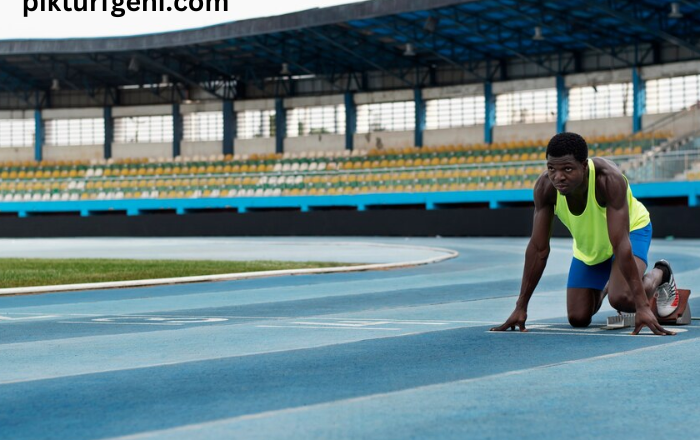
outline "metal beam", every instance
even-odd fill
[[[354,150],[354,136],[356,132],[357,121],[357,117],[356,106],[354,100],[354,96],[351,92],[346,92],[344,96],[345,103],[346,119],[346,125],[345,129],[346,135],[346,143],[345,148],[348,150]]]
[[[330,44],[335,47],[351,55],[376,68],[386,74],[396,78],[410,87],[414,87],[414,84],[404,78],[393,73],[376,63],[368,59],[354,51],[338,43],[329,37],[322,33],[314,29],[309,29],[307,30]]]
[[[237,113],[234,111],[233,100],[223,100],[223,155],[234,155],[234,145],[237,134]]]
[[[426,105],[422,95],[422,90],[418,88],[414,89],[415,113],[415,120],[414,139],[414,143],[416,147],[423,147],[423,134],[425,130],[426,120]]]
[[[275,152],[279,154],[284,153],[284,142],[286,135],[286,110],[284,106],[284,100],[281,98],[275,98],[275,135],[276,141]]]
[[[628,24],[642,28],[649,33],[661,38],[668,42],[687,49],[697,54],[700,54],[700,48],[680,38],[670,34],[662,30],[654,28],[639,20],[624,13],[617,11],[598,2],[587,0],[583,0],[587,5],[592,8],[603,12]]]
[[[494,0],[498,2],[501,7],[517,14],[521,17],[537,25],[547,28],[547,30],[560,36],[568,38],[592,50],[605,55],[608,55],[630,66],[633,64],[628,61],[619,57],[616,54],[608,52],[588,42],[575,37],[570,33],[557,29],[557,24],[561,23],[562,17],[558,13],[556,19],[546,21],[543,17],[543,19],[536,18],[528,14],[521,11],[516,7],[512,7],[500,0]],[[565,51],[569,49],[561,49]]]
[[[493,141],[493,127],[495,126],[496,118],[496,97],[492,89],[492,82],[485,82],[484,85],[485,109],[484,138],[484,142],[490,145]]]
[[[522,53],[505,45],[500,41],[487,36],[480,31],[477,27],[473,34],[490,43],[500,46],[504,51],[509,52],[521,59],[538,66],[547,71],[553,74],[557,73],[556,71],[529,56]],[[453,20],[458,23],[468,26],[469,24],[460,19],[461,16],[471,16],[468,14],[464,13],[456,8],[453,8],[455,16],[453,17],[439,11],[437,13]]]
[[[565,78],[561,75],[556,76],[557,102],[557,133],[561,133],[566,131],[566,126],[568,121],[569,107],[569,92],[565,85]]]
[[[475,71],[466,67],[458,61],[444,55],[443,55],[428,44],[424,44],[422,39],[411,36],[395,27],[393,27],[381,21],[384,25],[383,27],[388,28],[397,33],[403,37],[417,48],[421,48],[428,51],[428,52],[451,65],[463,71],[472,75],[481,80],[487,79]],[[479,52],[486,56],[488,53],[479,50],[458,42],[458,40],[445,36],[436,31],[432,31],[432,36],[437,37],[451,44],[452,47],[459,46],[468,51]],[[391,21],[401,21],[408,25],[414,27],[416,24],[399,17],[391,17]]]
[[[262,50],[278,58],[280,62],[286,63],[297,68],[305,73],[315,76],[323,81],[327,82],[333,88],[339,91],[344,91],[344,89],[331,81],[327,79],[322,75],[315,72],[307,68],[303,65],[294,61],[291,59],[280,54],[272,49],[261,43],[255,43],[255,45]]]

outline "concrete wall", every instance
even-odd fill
[[[603,135],[632,134],[632,117],[618,117],[616,118],[598,119],[594,120],[576,121],[569,121],[567,124],[567,131],[577,133],[585,137],[599,136]]]
[[[414,100],[414,94],[413,90],[398,90],[394,91],[390,91],[369,93],[355,93],[354,100],[357,105],[391,102],[412,101]]]
[[[99,119],[104,117],[104,109],[92,107],[93,108],[65,109],[46,109],[42,111],[42,120],[67,119]]]
[[[345,103],[344,95],[325,95],[323,96],[306,97],[288,98],[284,99],[284,107],[288,109],[302,107],[322,106],[339,105]]]
[[[223,146],[221,141],[205,142],[187,142],[183,141],[181,144],[181,156],[185,157],[202,156],[208,157],[214,155],[219,155],[223,154]]]
[[[423,137],[423,145],[429,147],[433,146],[454,145],[464,145],[482,143],[484,139],[484,125],[477,125],[477,126],[454,128],[450,129],[430,130],[424,132]]]
[[[700,110],[696,110],[685,113],[675,118],[669,118],[670,114],[663,114],[643,115],[643,127],[645,128],[649,127],[658,122],[658,126],[653,130],[670,131],[675,135],[683,135],[700,130]],[[666,121],[662,121],[666,118]]]
[[[81,145],[79,146],[54,146],[50,147],[44,146],[43,149],[42,155],[45,160],[98,160],[104,158],[104,149],[103,145],[95,145],[85,146]]]
[[[0,161],[23,161],[34,160],[35,154],[33,147],[13,147],[11,148],[0,148]]]
[[[136,116],[163,116],[172,115],[172,105],[155,105],[153,106],[135,106],[113,107],[112,114],[113,118]]]
[[[220,101],[215,101],[213,102],[205,102],[201,103],[185,104],[181,105],[180,109],[180,113],[183,115],[192,113],[205,112],[223,111],[223,103]]]
[[[556,123],[548,123],[526,124],[495,126],[493,130],[493,138],[494,142],[503,142],[523,140],[542,139],[548,139],[556,134]]]
[[[334,135],[327,134],[321,135],[289,138],[285,139],[285,152],[319,151],[342,151],[346,148],[345,143],[345,135]]]
[[[404,131],[400,132],[382,132],[362,134],[358,134],[354,135],[354,150],[367,150],[380,147],[385,148],[396,148],[413,147],[415,143],[415,135],[413,131]]]
[[[0,119],[32,119],[32,121],[35,117],[35,114],[33,110],[0,110]]]
[[[236,139],[234,142],[234,153],[238,155],[263,154],[275,153],[276,146],[276,142],[275,138],[257,138],[253,139]]]
[[[275,99],[261,99],[259,100],[254,100],[234,101],[234,111],[239,112],[249,110],[275,110]]]
[[[173,158],[172,151],[173,148],[171,143],[143,143],[141,144],[113,144],[112,149],[112,156],[114,159],[133,158],[151,158],[155,159],[162,158]]]

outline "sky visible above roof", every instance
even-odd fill
[[[127,9],[128,0],[60,0],[56,3],[60,10],[49,10],[50,0],[14,0],[0,2],[0,40],[29,39],[55,39],[130,36],[200,28],[218,24],[255,18],[279,15],[315,8],[320,8],[359,2],[361,0],[218,0],[219,11],[214,11],[217,0],[130,0],[139,4],[139,11]],[[88,11],[78,11],[83,5],[87,5]],[[89,9],[91,3],[95,3],[95,12]],[[199,11],[193,11],[201,4],[205,7]],[[157,9],[162,5],[163,10],[153,11],[154,3]],[[207,11],[206,6],[209,2],[211,10]],[[228,7],[227,11],[223,11],[225,3]],[[176,9],[188,9],[183,12]]]

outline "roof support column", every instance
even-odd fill
[[[173,127],[173,147],[172,152],[173,158],[179,157],[181,154],[181,144],[183,136],[183,120],[179,103],[175,103],[172,107]]]
[[[416,147],[423,147],[423,134],[425,130],[426,114],[426,106],[422,96],[422,90],[418,88],[414,89],[415,113],[415,143],[414,141]]]
[[[492,82],[484,82],[485,113],[484,132],[484,142],[488,144],[493,143],[493,128],[495,124],[496,106],[496,98],[492,90]]]
[[[346,150],[352,151],[354,148],[354,137],[357,127],[357,109],[354,100],[354,95],[351,91],[344,94],[345,102],[346,122],[345,133],[346,139],[345,146]]]
[[[42,119],[42,113],[41,109],[35,109],[35,141],[34,145],[35,149],[35,159],[37,162],[42,161],[43,157],[43,145],[45,136],[44,129],[44,123]]]
[[[286,111],[284,107],[284,102],[283,98],[275,98],[275,131],[276,145],[275,152],[279,154],[280,153],[284,153],[284,142],[286,134]]]
[[[114,120],[112,116],[112,106],[104,107],[104,159],[110,159],[112,156],[112,145],[114,137]]]
[[[223,155],[234,155],[234,144],[237,133],[237,115],[234,111],[232,100],[224,100],[223,103]]]
[[[636,133],[642,130],[642,117],[645,112],[646,102],[645,83],[640,74],[638,68],[634,68],[632,71],[633,99],[633,133]]]
[[[569,105],[569,91],[565,84],[565,77],[559,74],[556,78],[557,102],[557,120],[556,133],[562,133],[566,131],[566,125],[568,121]]]

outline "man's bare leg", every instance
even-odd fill
[[[608,284],[609,300],[612,307],[619,311],[623,312],[632,313],[636,310],[633,296],[616,260],[614,260],[612,267],[610,280]],[[646,269],[646,265],[643,260],[635,256],[634,258],[641,276],[647,298],[651,298],[654,294],[656,289],[662,282],[663,272],[659,269],[655,268],[644,274]]]
[[[592,317],[599,309],[605,295],[605,291],[589,288],[567,288],[567,312],[569,323],[574,327],[587,327],[591,322]]]

